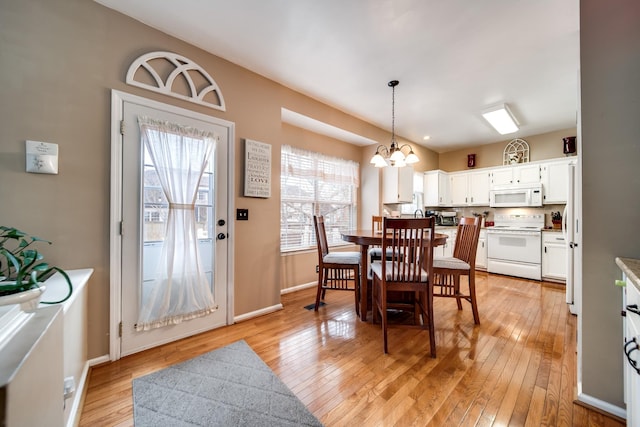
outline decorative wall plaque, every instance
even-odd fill
[[[245,139],[245,158],[244,197],[250,197],[269,198],[271,195],[271,145],[247,139]]]
[[[530,161],[529,154],[529,145],[525,140],[516,138],[510,141],[505,148],[503,154],[503,165],[511,165],[521,163],[526,163]]]
[[[158,51],[148,53],[137,58],[130,66],[126,76],[126,84],[142,88],[209,107],[218,110],[225,111],[225,101],[217,84],[204,68],[188,58],[171,52]]]

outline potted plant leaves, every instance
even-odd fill
[[[15,304],[19,303],[24,311],[33,311],[37,308],[40,297],[46,288],[42,282],[55,272],[59,272],[65,280],[68,286],[67,296],[58,301],[41,302],[45,304],[55,304],[64,302],[72,295],[73,288],[70,278],[64,270],[58,267],[49,265],[44,259],[44,255],[35,248],[39,244],[52,244],[51,242],[28,234],[14,227],[0,226],[0,305]]]

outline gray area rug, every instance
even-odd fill
[[[245,341],[241,340],[190,360],[133,380],[134,425],[138,427],[151,426],[303,426],[323,426],[318,420],[257,355]]]

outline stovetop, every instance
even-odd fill
[[[494,217],[494,223],[493,230],[511,230],[534,231],[541,231],[544,227],[544,214],[520,215],[511,215],[499,214]]]

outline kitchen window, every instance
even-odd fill
[[[281,147],[281,252],[309,249],[315,247],[316,243],[313,219],[313,215],[324,215],[328,242],[332,246],[343,244],[340,233],[342,230],[353,229],[357,227],[357,190],[359,182],[359,165],[355,162],[300,149],[286,145]]]
[[[412,203],[408,203],[402,204],[400,210],[402,215],[415,215],[418,210],[423,211],[424,207],[423,202],[424,195],[423,184],[423,173],[418,172],[414,173],[413,186],[413,194]]]

